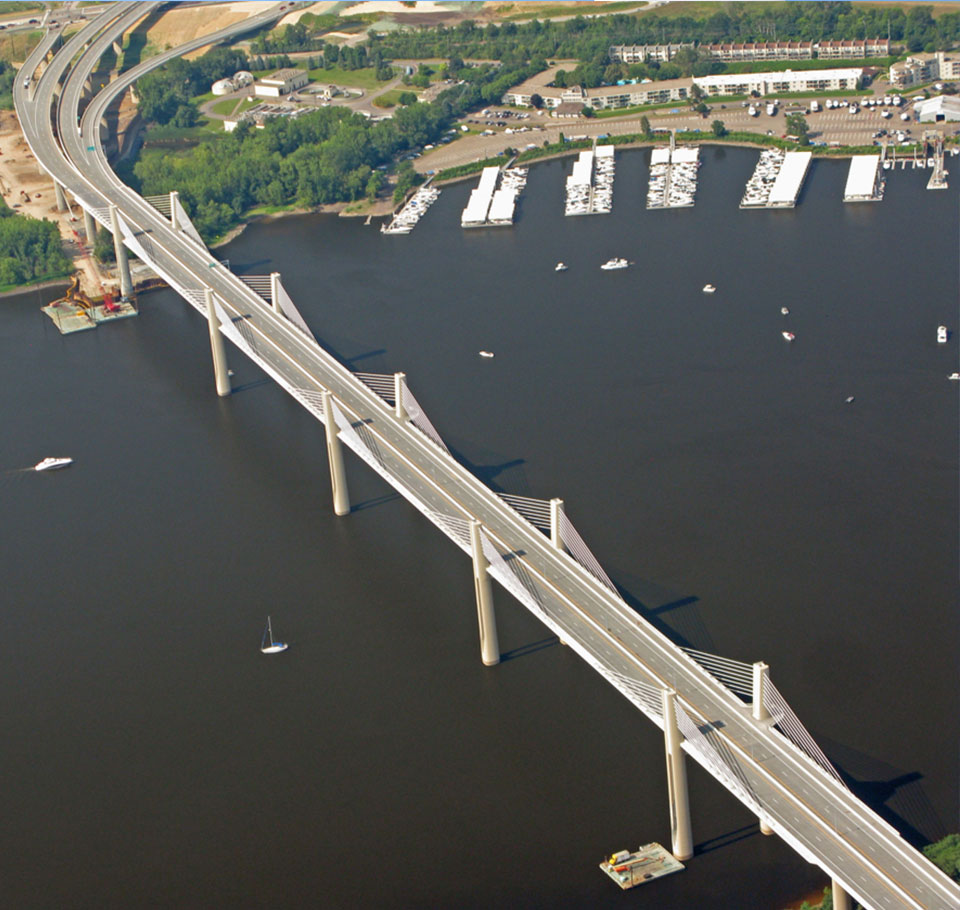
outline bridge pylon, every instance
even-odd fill
[[[472,520],[470,524],[470,534],[473,562],[473,568],[477,607],[482,662],[487,666],[494,666],[500,662],[500,654],[494,609],[492,588],[488,571],[489,563],[482,546],[483,541],[480,521]]]
[[[337,516],[347,515],[350,511],[350,504],[343,457],[342,444],[339,438],[333,404],[333,394],[325,389],[322,393],[322,401],[325,426],[328,458],[330,469],[334,511]]]
[[[770,716],[765,703],[765,694],[769,678],[769,666],[763,662],[755,662],[752,667],[752,714],[755,720],[762,722],[769,720]],[[761,833],[765,835],[771,835],[775,832],[764,815],[760,815],[759,824]]]
[[[212,290],[207,287],[204,292],[214,371],[215,382],[217,394],[221,397],[228,397],[231,393],[231,385],[224,344],[220,328],[220,320],[217,314]]]
[[[59,212],[63,212],[67,210],[67,202],[65,192],[63,186],[58,182],[54,180],[55,195],[57,208]]]
[[[689,860],[693,855],[693,850],[685,756],[681,746],[683,738],[678,726],[675,706],[676,692],[668,690],[661,690],[662,701],[666,763],[671,824],[672,852],[679,861]]]
[[[280,303],[280,286],[281,272],[272,272],[270,275],[270,296],[272,308],[277,314],[282,315],[282,311]]]
[[[394,383],[395,415],[397,420],[404,422],[409,421],[409,416],[404,403],[404,393],[406,389],[406,374],[402,372],[398,372],[394,374]]]
[[[554,498],[549,501],[550,529],[550,537],[552,546],[560,551],[564,550],[564,546],[562,534],[562,520],[564,513],[564,501],[558,498]]]

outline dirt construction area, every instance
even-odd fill
[[[53,181],[47,174],[41,172],[23,137],[15,113],[0,110],[0,192],[6,205],[15,212],[56,222],[64,239],[64,251],[73,259],[75,267],[82,272],[81,287],[90,297],[98,297],[103,293],[101,276],[93,262],[83,235],[83,217],[79,206],[73,203],[71,212],[58,213]]]

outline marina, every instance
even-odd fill
[[[418,188],[402,208],[394,216],[390,222],[381,226],[381,232],[387,234],[406,234],[410,233],[432,204],[437,200],[441,191],[433,187],[428,183]]]
[[[843,198],[843,202],[859,202],[878,201],[883,199],[884,183],[880,166],[881,155],[860,155],[851,157]]]
[[[746,185],[745,192],[740,204],[740,208],[791,208],[795,206],[812,158],[812,152],[785,152],[780,149],[773,148],[764,150],[750,179]]]
[[[608,214],[612,209],[613,187],[615,166],[613,146],[608,145],[582,151],[574,163],[572,174],[566,178],[565,215]]]
[[[671,141],[671,147],[662,147],[654,148],[651,154],[647,202],[647,209],[656,209],[693,207],[697,189],[697,177],[700,164],[699,155],[699,147],[674,147]]]
[[[468,202],[461,215],[461,227],[468,228],[491,226],[505,226],[513,224],[515,214],[516,200],[526,184],[527,172],[526,168],[507,168],[502,171],[496,166],[483,168],[478,186],[471,192]]]

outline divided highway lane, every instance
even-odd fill
[[[501,550],[519,552],[552,624],[594,666],[606,667],[634,680],[676,688],[688,714],[724,725],[717,735],[736,756],[743,776],[779,832],[802,853],[845,884],[868,907],[960,908],[960,890],[902,841],[881,820],[784,742],[779,733],[753,722],[743,704],[564,555],[553,550],[547,541],[466,471],[410,427],[394,420],[390,409],[325,352],[309,342],[219,265],[211,268],[209,254],[169,228],[169,223],[116,179],[101,156],[98,123],[110,100],[128,80],[127,74],[93,101],[85,117],[82,136],[75,134],[78,88],[94,63],[85,55],[67,80],[60,115],[64,145],[77,170],[67,169],[80,178],[79,192],[88,203],[105,209],[109,201],[116,203],[135,230],[147,232],[158,269],[182,288],[213,287],[231,316],[244,319],[270,367],[297,387],[331,389],[353,421],[365,421],[389,472],[432,509],[480,519]],[[107,45],[117,33],[112,27],[102,36]],[[49,143],[46,154],[57,146],[48,127]],[[52,161],[50,166],[59,174],[65,163]]]

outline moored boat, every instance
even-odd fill
[[[561,261],[557,263],[555,267],[555,271],[563,271],[567,270],[568,266]]]
[[[948,331],[946,326],[940,325],[937,330],[937,343],[946,343],[948,339]]]
[[[703,287],[702,292],[708,294],[712,294],[716,292],[716,287],[708,283]]]
[[[599,267],[603,270],[611,270],[627,268],[629,263],[626,259],[620,258],[613,258],[604,263]]]
[[[796,339],[794,333],[787,331],[783,331],[781,334],[786,341],[791,342]]]

